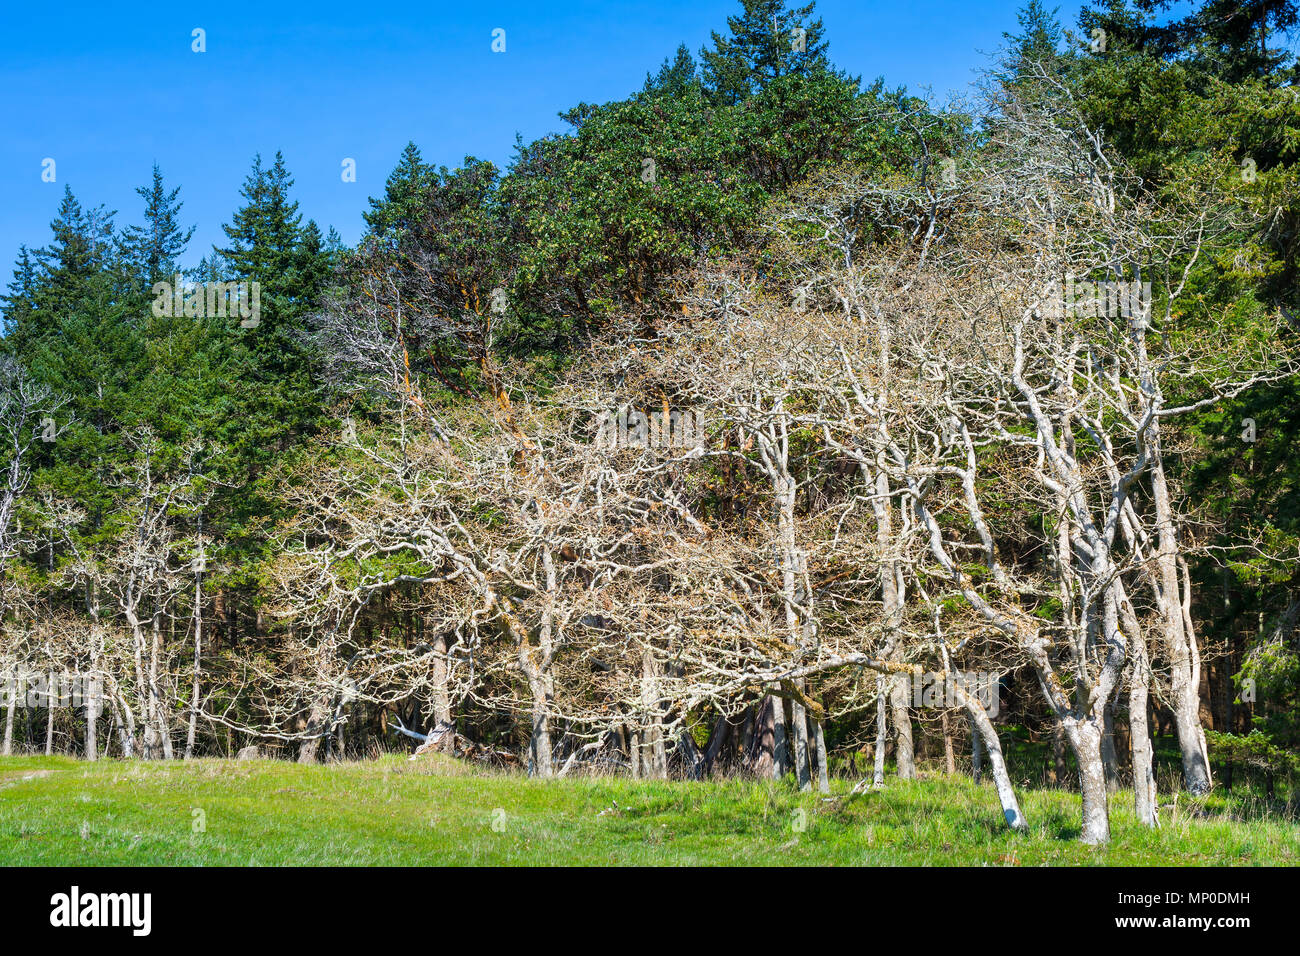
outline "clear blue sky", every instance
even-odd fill
[[[454,166],[467,154],[507,164],[518,132],[526,141],[563,127],[556,113],[581,101],[601,102],[626,96],[683,41],[695,52],[741,6],[737,0],[540,0],[532,2],[318,2],[296,5],[234,1],[190,4],[34,3],[9,0],[0,13],[0,285],[7,285],[20,242],[42,247],[65,183],[87,207],[102,203],[118,212],[117,225],[139,221],[143,201],[132,190],[146,183],[156,160],[170,186],[180,185],[185,223],[198,226],[186,258],[191,265],[224,237],[220,229],[240,202],[238,191],[256,153],[284,152],[302,212],[352,243],[359,239],[368,196],[379,194],[406,141],[416,141],[428,162]],[[931,87],[938,99],[965,89],[1016,23],[1017,0],[819,0],[833,63],[869,81],[882,75],[890,86]],[[1079,2],[1061,2],[1058,19],[1073,28]],[[206,29],[207,53],[191,52],[191,30]],[[340,181],[343,158],[356,159],[357,183]],[[491,52],[492,29],[506,29],[506,53]],[[41,182],[42,160],[56,160],[56,183]]]

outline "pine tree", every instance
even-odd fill
[[[132,225],[126,229],[122,242],[122,254],[128,265],[140,278],[146,288],[158,281],[170,280],[195,228],[183,229],[180,224],[180,213],[183,203],[178,200],[179,187],[166,191],[160,167],[154,163],[150,187],[137,187],[136,191],[145,201],[145,224],[141,226]]]
[[[6,337],[29,318],[35,306],[38,278],[37,268],[26,244],[21,244],[12,279],[8,286],[8,294],[3,297],[4,330]]]
[[[282,154],[278,150],[270,169],[263,166],[261,154],[255,157],[253,168],[240,191],[246,203],[235,213],[232,223],[222,227],[230,242],[227,248],[217,250],[223,259],[228,273],[237,280],[257,281],[261,284],[264,310],[272,313],[272,320],[280,317],[276,313],[297,303],[298,296],[292,282],[302,237],[301,215],[297,203],[288,197],[294,182],[288,171]]]
[[[1294,0],[1207,0],[1186,15],[1158,23],[1155,14],[1177,8],[1171,0],[1106,0],[1101,4],[1081,10],[1078,20],[1085,31],[1100,29],[1105,33],[1108,52],[1120,48],[1172,62],[1176,61],[1232,85],[1253,78],[1277,85],[1295,81],[1300,71],[1300,60],[1288,49],[1287,36],[1300,22],[1300,9]]]
[[[712,35],[713,49],[703,48],[701,52],[703,78],[715,101],[722,104],[738,103],[761,90],[774,79],[791,73],[804,72],[826,67],[826,43],[822,42],[823,26],[821,19],[811,20],[815,2],[793,10],[787,8],[784,0],[742,0],[744,10],[741,15],[727,18],[730,36],[726,37],[715,31]]]
[[[114,253],[113,214],[102,206],[85,210],[70,189],[66,186],[56,218],[50,223],[53,242],[29,255],[35,260],[23,268],[31,277],[29,306],[21,315],[7,313],[8,330],[18,351],[33,347],[40,340],[57,335],[61,323],[89,308],[97,309],[121,299],[117,268],[119,264]]]
[[[70,285],[76,280],[83,279],[112,264],[113,234],[113,216],[117,213],[104,210],[102,205],[90,210],[84,209],[69,187],[65,188],[57,215],[50,225],[54,242],[36,252],[37,259],[46,267],[52,286]]]
[[[314,303],[318,302],[329,284],[333,273],[334,255],[314,220],[309,220],[303,229],[298,252],[295,279],[295,285],[299,299]],[[337,234],[331,229],[331,238],[335,243],[338,239]]]
[[[331,270],[331,258],[314,223],[303,226],[297,203],[288,194],[294,182],[279,151],[269,168],[258,155],[240,193],[245,202],[223,228],[230,244],[217,250],[225,280],[258,284],[260,305],[256,325],[224,319],[225,353],[220,374],[240,384],[229,400],[217,439],[230,451],[230,467],[246,480],[271,465],[277,453],[311,430],[321,412],[312,358],[306,344],[307,314],[316,307]],[[248,502],[250,514],[260,506]]]
[[[1003,33],[1010,46],[1010,63],[1014,68],[1024,61],[1041,61],[1056,56],[1063,33],[1062,28],[1057,18],[1059,7],[1048,11],[1039,0],[1031,0],[1016,14],[1020,30],[1017,34]]]
[[[1200,8],[1175,25],[1175,30],[1186,38],[1185,45],[1191,48],[1194,61],[1226,82],[1236,83],[1253,78],[1269,80],[1294,56],[1288,49],[1287,36],[1300,20],[1295,3],[1290,0],[1207,0]]]
[[[421,152],[414,142],[408,142],[397,165],[386,181],[385,195],[382,199],[370,198],[371,210],[362,214],[371,236],[382,242],[394,242],[415,229],[423,213],[425,199],[436,178],[436,171],[423,162]]]
[[[659,92],[671,95],[678,95],[698,85],[697,64],[689,49],[685,44],[680,44],[673,59],[666,58],[657,74],[647,73],[646,81],[643,89],[646,93]]]

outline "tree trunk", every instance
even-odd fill
[[[159,682],[159,671],[161,640],[160,628],[161,614],[154,615],[151,631],[151,638],[149,690],[151,702],[152,715],[156,725],[156,732],[163,758],[167,760],[173,759],[173,754],[168,711]]]
[[[1200,718],[1200,657],[1190,612],[1191,596],[1190,574],[1181,559],[1178,532],[1161,454],[1158,423],[1153,423],[1150,441],[1152,452],[1152,501],[1156,515],[1158,549],[1152,573],[1156,580],[1164,648],[1170,667],[1170,695],[1182,759],[1184,786],[1193,795],[1209,793],[1211,786],[1207,747]]]
[[[978,698],[971,695],[962,687],[958,686],[957,693],[966,709],[974,729],[973,738],[979,739],[988,755],[996,789],[1006,823],[1012,830],[1025,831],[1029,828],[1020,808],[1006,766],[999,740],[994,727]]]
[[[659,709],[658,675],[654,659],[649,649],[643,649],[642,656],[641,705],[643,730],[642,735],[643,747],[642,764],[647,778],[662,779],[666,777],[666,752]]]
[[[447,634],[439,633],[434,638],[432,643],[434,654],[431,670],[431,701],[434,726],[433,733],[438,734],[436,749],[444,753],[455,755],[456,749],[456,737],[453,720],[451,701],[447,687],[449,676]]]
[[[58,701],[56,689],[56,675],[54,671],[49,671],[46,698],[47,714],[47,722],[45,748],[45,756],[51,756],[53,752],[53,742],[56,712]]]
[[[149,693],[144,664],[144,647],[145,641],[142,624],[133,610],[127,609],[126,614],[132,633],[132,646],[135,677],[135,692],[137,700],[143,711],[141,715],[144,725],[144,739],[142,743],[142,756],[146,759],[152,758],[155,745],[155,725],[151,716],[152,700]],[[134,715],[130,714],[131,734],[133,745],[135,736]],[[124,706],[124,710],[129,712],[129,708]]]
[[[313,703],[308,716],[307,725],[305,729],[308,736],[300,741],[297,762],[301,764],[315,763],[324,731],[324,725],[329,713],[329,700],[325,698],[317,698]]]
[[[1115,745],[1114,714],[1113,701],[1107,701],[1104,707],[1104,730],[1101,743],[1101,754],[1108,793],[1116,793],[1120,788],[1120,780],[1117,751]]]
[[[802,704],[793,700],[791,719],[793,738],[793,754],[796,777],[800,791],[808,791],[812,789],[809,742],[806,711]]]
[[[92,669],[92,676],[88,676],[84,701],[86,713],[86,735],[85,756],[88,761],[96,761],[99,755],[98,740],[98,718],[102,710],[103,695],[101,682]]]
[[[9,686],[3,742],[0,746],[0,756],[12,756],[12,747],[15,713],[17,708],[18,678],[16,668]]]
[[[877,677],[877,704],[875,749],[873,767],[873,787],[883,787],[884,777],[885,752],[887,739],[887,718],[888,712],[887,689],[887,679],[882,675]]]
[[[1128,653],[1131,662],[1129,676],[1129,741],[1135,800],[1135,812],[1140,824],[1150,827],[1159,827],[1153,748],[1148,725],[1148,700],[1151,675],[1145,637],[1130,603],[1126,598],[1120,605],[1125,630],[1129,635]]]
[[[549,778],[553,775],[552,747],[546,691],[539,679],[534,687],[532,720],[529,750],[528,772],[530,776]]]
[[[779,469],[773,471],[775,507],[777,520],[779,543],[778,569],[781,573],[788,643],[793,647],[793,660],[797,663],[802,655],[806,622],[801,621],[796,605],[800,596],[798,573],[804,565],[798,546],[795,527],[796,481],[788,472],[786,461],[778,455]],[[805,707],[796,699],[791,699],[786,747],[777,747],[776,753],[781,775],[791,762],[800,791],[811,790],[811,770]],[[803,594],[805,614],[811,610],[811,597]],[[803,681],[794,684],[796,690],[802,689]],[[784,717],[784,704],[778,700],[779,706]]]
[[[910,683],[904,675],[897,675],[877,685],[880,692],[888,694],[888,708],[894,724],[896,769],[901,778],[908,779],[916,777],[911,719],[908,709],[908,691]],[[886,633],[884,656],[892,661],[900,655],[901,628],[906,600],[906,583],[900,562],[896,560],[885,560],[880,566],[883,621]],[[890,494],[889,478],[882,469],[872,476],[862,462],[862,475],[868,487],[874,485],[875,491],[872,507],[876,520],[876,538],[882,554],[890,554],[895,546],[893,539],[893,504]],[[875,771],[876,785],[883,784],[884,714],[882,707],[878,705],[877,720],[877,749]],[[882,358],[886,355],[888,330],[881,329]]]
[[[825,742],[823,723],[819,721],[814,723],[814,735],[818,768],[818,782],[819,792],[823,794],[829,794],[830,790],[829,785],[828,760]]]
[[[1066,726],[1066,736],[1076,757],[1080,770],[1080,787],[1082,799],[1082,825],[1080,841],[1089,845],[1099,845],[1109,842],[1110,836],[1108,813],[1108,794],[1101,754],[1102,729],[1098,722],[1090,720],[1071,720]]]
[[[203,622],[202,607],[201,571],[196,571],[194,594],[194,650],[192,668],[191,697],[186,735],[186,741],[184,757],[188,760],[193,758],[195,745],[201,685],[202,626]],[[201,552],[199,561],[203,560]]]
[[[720,715],[715,723],[714,728],[699,766],[697,780],[711,775],[720,756],[732,737],[732,725],[725,715]]]
[[[638,733],[634,730],[625,726],[625,736],[629,758],[630,772],[633,779],[641,779],[641,764],[640,760],[641,746]]]
[[[1171,667],[1171,697],[1174,721],[1182,760],[1184,786],[1191,794],[1202,795],[1209,792],[1211,783],[1203,731],[1199,713],[1199,693],[1192,683],[1192,668],[1186,661],[1176,662]]]
[[[1130,687],[1130,741],[1136,816],[1141,824],[1153,827],[1158,826],[1157,811],[1157,796],[1152,745],[1146,718],[1146,708],[1148,692],[1147,678],[1144,674],[1140,679],[1135,676]]]
[[[785,717],[780,698],[769,694],[762,701],[756,721],[754,732],[754,755],[752,764],[755,775],[761,779],[779,779],[782,774],[782,754],[786,748]]]
[[[135,731],[134,716],[124,699],[120,699],[120,692],[115,692],[116,696],[109,698],[113,713],[113,722],[118,731],[123,759],[129,759],[133,757],[135,752]]]
[[[532,723],[529,750],[528,772],[530,776],[549,778],[553,775],[552,744],[550,722],[550,701],[553,691],[549,670],[553,648],[555,617],[554,598],[557,588],[557,578],[551,550],[548,546],[542,553],[547,590],[536,651],[530,646],[527,633],[520,628],[516,636],[520,663],[528,681],[533,700]]]
[[[1058,722],[1054,722],[1052,734],[1053,746],[1053,783],[1060,788],[1066,786],[1068,774],[1068,767],[1066,759],[1066,744],[1063,727]]]
[[[956,774],[954,749],[948,713],[945,709],[940,715],[943,740],[945,764],[945,774],[952,775]]]
[[[910,683],[905,675],[899,675],[893,678],[890,694],[890,701],[895,733],[895,756],[898,775],[903,779],[915,779],[916,772],[912,723],[909,708],[909,692]]]
[[[95,761],[98,756],[98,718],[102,710],[102,684],[98,675],[99,661],[99,649],[101,640],[97,618],[92,621],[90,637],[90,667],[86,679],[87,683],[85,689],[86,693],[84,703],[86,711],[86,760]]]

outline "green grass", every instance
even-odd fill
[[[554,865],[719,864],[958,865],[1208,865],[1300,865],[1300,830],[1271,811],[1244,798],[1217,794],[1194,802],[1180,797],[1178,814],[1165,810],[1163,829],[1152,832],[1135,825],[1130,794],[1119,793],[1112,808],[1113,843],[1097,850],[1077,844],[1079,797],[1057,789],[1020,792],[1032,832],[1015,836],[1003,828],[992,786],[939,776],[912,782],[891,780],[885,790],[866,794],[847,804],[797,792],[787,783],[770,784],[739,780],[699,783],[592,778],[537,781],[436,758],[411,763],[397,756],[361,763],[304,766],[277,761],[81,762],[68,758],[0,758],[0,863],[7,865]],[[837,798],[848,792],[849,782],[836,781]]]

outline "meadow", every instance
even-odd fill
[[[1078,844],[1079,796],[1064,789],[1023,789],[1020,794],[1031,832],[1018,836],[1003,828],[991,784],[976,785],[967,777],[928,773],[913,782],[890,778],[885,788],[850,797],[851,780],[833,780],[831,796],[799,792],[791,783],[736,779],[700,782],[635,780],[621,777],[583,777],[541,780],[434,756],[412,761],[396,755],[365,761],[307,765],[275,760],[105,761],[90,763],[63,757],[0,758],[0,863],[7,866],[528,865],[840,865],[848,866],[947,865],[1300,865],[1300,830],[1282,806],[1241,788],[1196,799],[1166,795],[1160,830],[1141,828],[1133,815],[1131,793],[1120,791],[1112,800],[1113,843],[1097,849]]]

